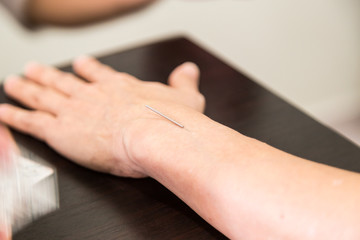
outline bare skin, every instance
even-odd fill
[[[7,128],[1,124],[0,125],[0,162],[0,174],[2,174],[2,171],[6,171],[6,166],[10,165],[11,164],[11,160],[9,156],[10,156],[10,152],[17,151],[18,151],[15,142]],[[0,215],[0,240],[7,240],[11,238],[11,229],[8,223],[7,225],[5,221],[1,219],[1,212]]]
[[[5,83],[5,90],[8,95],[35,110],[29,111],[5,104],[0,105],[0,121],[12,127],[46,142],[57,151],[75,162],[89,168],[119,176],[134,177],[152,177],[171,190],[207,221],[231,239],[360,239],[360,175],[309,161],[283,152],[256,140],[247,137],[208,118],[202,114],[205,103],[203,96],[198,91],[199,70],[193,63],[187,63],[176,68],[169,78],[169,85],[155,83],[143,82],[129,75],[117,72],[91,58],[83,57],[74,62],[74,70],[89,82],[84,82],[72,75],[63,73],[53,68],[33,63],[26,67],[25,78],[9,77]],[[149,105],[184,125],[186,128],[181,128],[148,110],[144,105]]]
[[[11,231],[6,227],[1,227],[0,230],[0,240],[10,240],[11,238]]]
[[[30,21],[36,23],[45,23],[65,25],[76,24],[80,24],[114,16],[141,7],[154,1],[155,0],[50,0],[30,0],[28,4],[27,14]]]

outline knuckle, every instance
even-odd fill
[[[32,104],[36,105],[34,106],[42,105],[44,103],[44,99],[43,99],[42,95],[38,94],[39,93],[35,93],[31,95],[31,100]]]
[[[143,83],[155,89],[158,89],[164,87],[164,84],[160,82],[145,82]]]
[[[116,75],[119,80],[126,81],[133,81],[137,79],[133,76],[127,73],[123,72],[116,72]]]
[[[69,73],[70,72],[66,72],[58,71],[59,75],[59,77],[63,79],[63,80],[72,79],[73,78],[73,74]]]
[[[55,70],[57,69],[50,68],[48,69],[46,69],[42,74],[42,80],[46,82],[57,79],[58,78],[61,76],[59,71]]]
[[[105,72],[112,73],[116,73],[116,71],[114,69],[107,65],[100,65],[99,67]]]
[[[30,131],[30,129],[32,129],[34,124],[31,117],[28,117],[24,115],[18,115],[17,118],[17,120],[19,124],[21,127],[22,128],[26,131]]]
[[[130,75],[128,73],[122,72],[118,72],[115,74],[119,77],[117,78],[124,79],[125,79],[129,77]]]
[[[52,82],[51,86],[56,89],[62,89],[63,83],[62,85],[61,81],[57,80],[56,80],[52,81]]]
[[[96,75],[98,71],[98,67],[96,66],[91,66],[91,67],[89,66],[88,68],[84,69],[86,74],[86,75],[91,77]]]
[[[157,87],[164,86],[164,84],[160,82],[152,82],[152,85]]]
[[[26,127],[25,131],[26,131],[33,136],[39,139],[44,140],[44,133],[47,128],[47,123],[46,119],[43,119],[40,112],[34,111],[36,112],[32,112],[24,121],[24,127]],[[41,121],[38,120],[41,119]]]
[[[82,88],[80,93],[86,95],[92,96],[96,96],[98,92],[98,88],[97,86],[99,85],[95,84],[90,84],[86,85]]]
[[[206,99],[204,95],[200,93],[198,93],[196,97],[198,102],[201,104],[205,104],[206,103]]]
[[[206,103],[206,99],[203,94],[199,93],[196,96],[197,107],[200,111],[204,111]]]
[[[106,80],[107,76],[102,73],[99,68],[95,69],[90,70],[89,74],[89,78],[92,79],[94,80],[92,81],[101,81]]]
[[[62,72],[59,78],[60,79],[54,79],[53,84],[54,87],[60,89],[63,85],[68,83],[72,80],[74,76],[72,74],[68,73]]]
[[[50,70],[49,68],[49,73],[53,75],[52,76],[60,78],[66,75],[66,73],[59,70],[55,68],[51,68]]]

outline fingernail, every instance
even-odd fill
[[[199,73],[199,69],[196,64],[195,64],[191,62],[186,62],[181,65],[181,72],[189,76],[190,77],[194,78],[198,77]]]
[[[79,64],[81,64],[90,60],[93,60],[94,58],[88,55],[80,55],[82,56],[77,56],[79,57],[75,58],[74,63]]]
[[[25,66],[25,75],[34,75],[42,65],[39,63],[35,61],[30,61],[32,62],[28,62]]]
[[[12,84],[20,79],[20,77],[16,75],[10,74],[12,75],[8,75],[5,79],[4,83],[6,87],[8,87],[12,85]]]

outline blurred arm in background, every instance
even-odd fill
[[[28,24],[49,24],[66,25],[81,24],[107,18],[139,8],[154,1],[155,0],[0,0],[0,2],[10,10],[13,15],[23,23]]]

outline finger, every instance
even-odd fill
[[[0,225],[0,240],[11,240],[11,231],[9,227],[4,226],[4,227]]]
[[[53,116],[47,113],[38,111],[30,111],[26,110],[7,104],[0,104],[0,122],[2,122],[9,126],[27,134],[29,134],[41,140],[45,141],[48,130],[52,128],[53,125],[56,120]]]
[[[73,65],[75,72],[87,80],[91,82],[100,82],[105,80],[117,73],[117,72],[108,66],[101,63],[99,61],[92,57],[88,56],[83,56],[79,57],[75,60]]]
[[[66,100],[65,96],[50,88],[41,86],[31,81],[21,78],[17,76],[11,76],[6,79],[4,84],[4,88],[6,93],[13,98],[17,100],[27,106],[33,109],[45,111],[55,114],[61,110],[63,104]]]
[[[186,62],[179,66],[170,74],[168,82],[170,86],[171,86],[178,89],[188,91],[194,91],[198,92],[198,88],[200,72],[198,67],[194,63],[188,62]]]
[[[47,66],[35,62],[31,62],[26,65],[25,70],[25,76],[30,79],[44,86],[51,87],[64,94],[69,96],[80,91],[80,89],[87,84],[76,77],[72,74],[63,72],[55,68]]]

